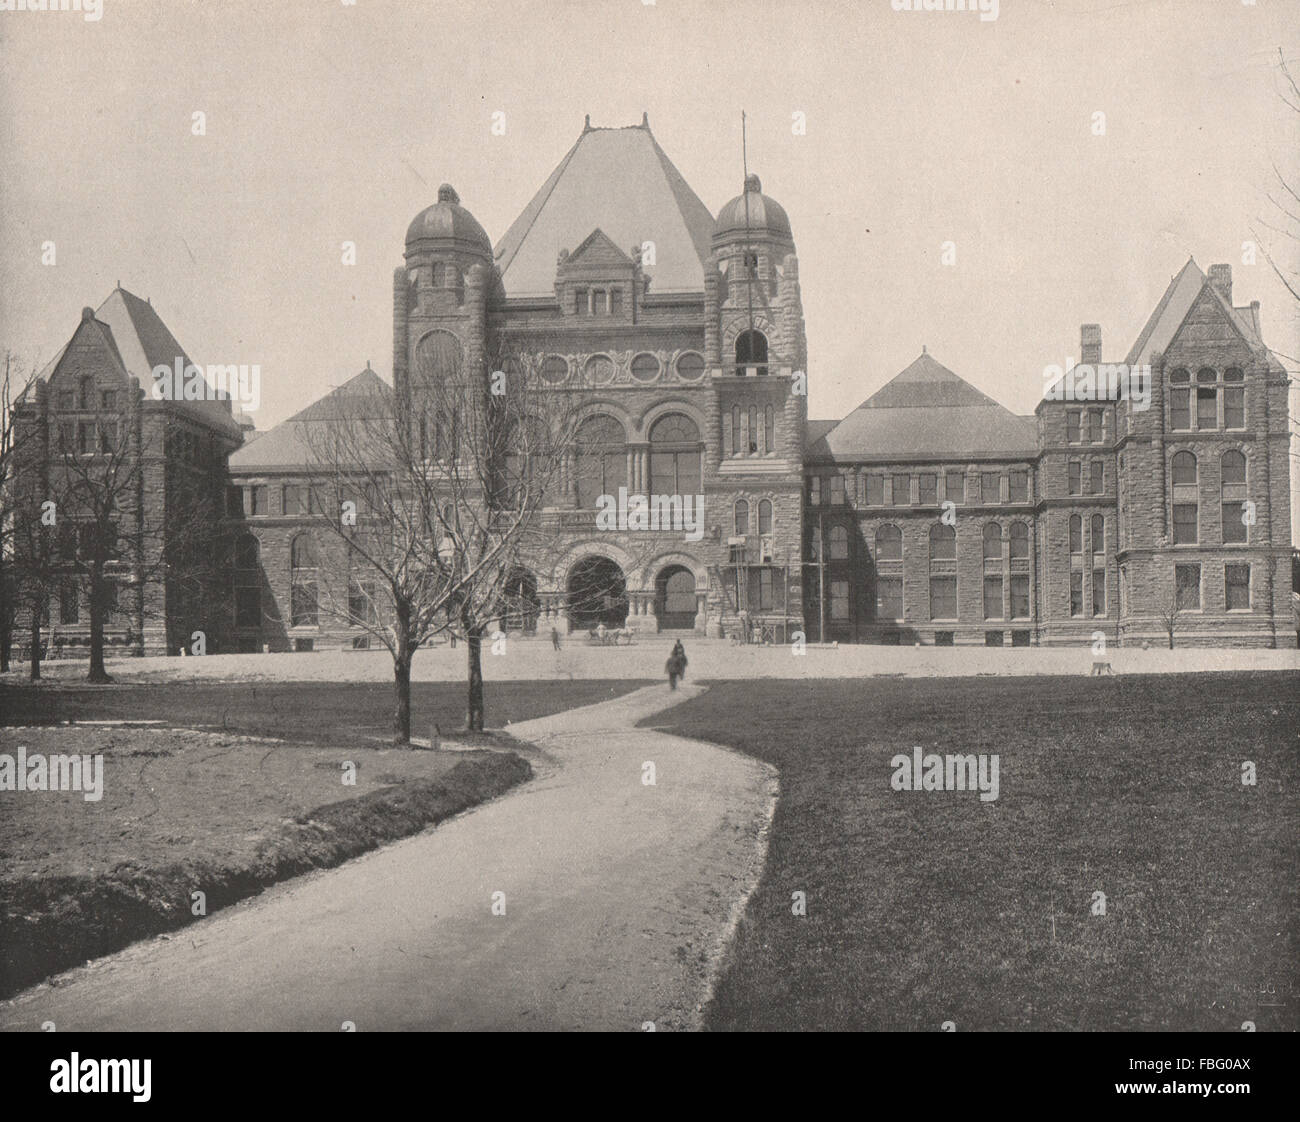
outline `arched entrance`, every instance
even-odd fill
[[[540,601],[537,593],[536,582],[531,573],[517,569],[510,577],[505,586],[502,622],[505,630],[535,634],[540,608]]]
[[[694,630],[697,608],[694,574],[684,566],[674,565],[663,569],[656,579],[656,612],[661,630]]]
[[[629,605],[624,576],[618,565],[609,558],[601,556],[588,556],[576,563],[570,572],[567,590],[567,612],[574,630],[591,630],[603,622],[608,627],[622,627],[627,618]]]

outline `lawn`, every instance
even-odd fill
[[[1261,1030],[1297,1030],[1297,907],[1300,842],[1297,755],[1300,744],[1300,674],[1274,673],[1086,678],[767,682],[727,682],[649,722],[668,731],[731,746],[779,767],[781,790],[764,873],[739,929],[731,963],[705,1018],[711,1029],[859,1029],[938,1030],[949,1020],[959,1030],[1169,1029],[1238,1031],[1249,1020]],[[917,746],[934,753],[998,753],[1000,797],[987,802],[971,791],[895,791],[890,759]],[[792,915],[794,892],[806,893],[807,916]],[[1255,763],[1257,785],[1242,784],[1242,762]],[[1105,893],[1106,915],[1094,915],[1097,892]]]
[[[202,892],[206,915],[306,870],[331,866],[415,832],[502,793],[532,773],[528,761],[508,749],[527,747],[497,733],[475,734],[468,743],[507,751],[395,750],[387,744],[392,690],[375,685],[280,683],[269,685],[205,683],[94,686],[0,686],[0,752],[11,758],[74,754],[102,758],[102,796],[88,801],[81,791],[0,791],[0,998],[59,970],[193,920],[193,892]],[[490,714],[501,725],[600,701],[637,688],[634,682],[494,683],[489,689]],[[425,735],[434,720],[449,734],[461,724],[463,685],[426,683],[413,686],[413,710]],[[164,721],[162,726],[103,726],[62,721]],[[344,783],[344,763],[354,765]]]
[[[33,725],[67,720],[124,719],[161,719],[173,726],[234,732],[340,746],[390,739],[395,694],[391,683],[305,682],[203,682],[125,683],[97,686],[61,681],[32,686],[22,682],[0,683],[0,725]],[[495,681],[485,685],[487,726],[493,729],[620,696],[646,683],[632,680]],[[416,682],[412,684],[412,736],[426,737],[435,721],[444,735],[465,726],[466,686],[460,682]]]

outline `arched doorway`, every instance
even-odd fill
[[[504,630],[532,634],[536,632],[540,606],[535,580],[529,572],[517,569],[510,577],[505,586],[502,622]]]
[[[571,626],[576,630],[591,630],[603,622],[608,627],[622,627],[627,618],[629,605],[624,576],[618,565],[610,559],[602,556],[587,556],[573,566],[569,576],[567,592],[567,609]]]
[[[693,630],[697,611],[694,574],[684,566],[674,565],[663,569],[656,579],[656,612],[661,630]]]

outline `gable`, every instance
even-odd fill
[[[1208,365],[1221,367],[1233,364],[1242,365],[1252,358],[1252,350],[1234,316],[1208,282],[1194,300],[1169,340],[1164,351],[1166,369],[1180,365]]]
[[[630,270],[633,265],[632,259],[615,245],[598,227],[580,245],[563,263],[560,269],[566,273],[573,270],[607,271],[612,270]]]

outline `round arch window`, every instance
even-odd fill
[[[541,367],[541,375],[544,381],[553,384],[557,384],[566,380],[569,373],[569,365],[567,359],[558,355],[551,355],[546,358]]]
[[[684,380],[693,381],[697,380],[704,374],[705,364],[703,356],[694,351],[688,351],[679,356],[676,363],[677,375]]]
[[[642,352],[634,357],[631,366],[631,372],[634,378],[643,382],[649,382],[658,377],[661,367],[659,359],[654,355],[647,352]]]
[[[605,384],[613,379],[615,370],[613,362],[607,355],[599,354],[590,357],[584,365],[584,378],[591,384]]]

